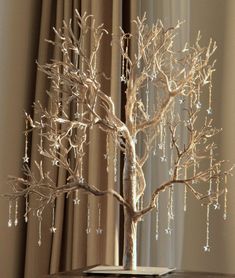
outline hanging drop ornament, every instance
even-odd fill
[[[200,89],[198,86],[197,98],[196,102],[195,106],[196,104],[196,109],[199,110],[201,109],[202,105],[201,101],[200,100]]]
[[[115,185],[117,182],[117,148],[118,140],[116,136],[114,142],[114,148],[113,146],[114,150],[114,155],[113,164],[114,180]]]
[[[155,239],[158,240],[159,238],[159,195],[157,195],[156,204],[156,212],[155,216],[156,218],[155,233]]]
[[[24,218],[26,224],[28,221],[29,206],[28,195],[26,195],[25,198],[25,211]]]
[[[213,173],[213,169],[212,171],[213,163],[213,145],[212,148],[210,150],[210,169],[211,169],[210,174],[212,177]],[[212,184],[213,186],[212,182],[213,184],[212,178],[210,178],[209,185],[208,195],[210,195],[212,192]]]
[[[43,129],[44,125],[42,121],[41,122],[40,135],[40,143],[39,147],[40,145],[40,150],[43,150]]]
[[[103,229],[101,227],[101,215],[102,217],[101,203],[98,203],[98,226],[96,230],[97,235],[101,235],[103,233]]]
[[[174,216],[172,214],[172,209],[173,211],[172,206],[173,206],[172,201],[172,191],[170,186],[168,189],[168,198],[167,213],[167,228],[165,229],[165,233],[169,235],[171,235],[172,230],[171,225],[171,221],[173,220]]]
[[[217,177],[216,182],[216,201],[214,205],[214,209],[217,210],[221,209],[220,208],[219,198],[220,190],[220,184],[219,177]],[[217,173],[219,173],[219,170],[217,166]]]
[[[9,207],[8,214],[9,212],[8,219],[8,227],[12,227],[13,223],[12,222],[12,200],[9,200]]]
[[[38,226],[38,246],[40,247],[42,244],[42,212],[39,210],[37,210]]]
[[[121,77],[121,82],[126,82],[125,71],[125,61],[124,54],[121,54],[121,75],[120,79]]]
[[[224,197],[224,206],[223,219],[226,220],[227,220],[227,196],[228,192],[227,183],[227,175],[225,174],[224,178],[225,182]]]
[[[210,73],[209,89],[209,96],[208,105],[207,114],[210,115],[212,114],[212,73]]]
[[[210,252],[210,247],[209,243],[210,239],[210,204],[207,204],[206,219],[206,243],[203,248],[204,250],[204,252]]]
[[[87,223],[86,232],[88,235],[91,231],[90,224],[90,205],[88,202],[87,209]]]
[[[184,188],[184,207],[183,205],[184,209],[184,212],[188,211],[187,210],[187,186],[185,183]],[[187,167],[185,167],[184,172],[184,180],[187,180]]]
[[[73,204],[75,205],[79,205],[80,203],[79,195],[79,191],[77,189],[75,192],[75,198],[73,200]]]
[[[160,144],[162,152],[162,156],[160,158],[161,162],[165,162],[167,161],[166,152],[166,136],[165,123],[165,119],[164,119],[161,125],[161,139]],[[160,147],[159,148],[160,150]]]
[[[109,173],[110,161],[110,156],[109,158],[110,151],[109,136],[110,136],[109,133],[107,133],[106,138],[106,155],[105,153],[104,157],[106,160],[106,172]]]
[[[55,201],[52,206],[52,221],[51,225],[50,230],[51,233],[55,233],[57,229],[56,230],[55,223]]]
[[[146,93],[146,114],[148,120],[150,116],[149,109],[149,85],[148,78],[147,78]]]
[[[18,199],[16,199],[15,204],[15,216],[14,225],[17,226],[18,224]]]
[[[27,163],[29,162],[28,151],[28,120],[27,115],[26,113],[25,126],[26,130],[25,131],[25,148],[24,152],[23,163]]]

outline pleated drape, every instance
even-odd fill
[[[41,277],[42,274],[74,269],[85,265],[102,264],[107,263],[112,264],[117,263],[118,256],[118,232],[116,223],[118,222],[117,206],[112,198],[108,197],[103,197],[97,198],[83,193],[79,194],[80,201],[80,205],[73,205],[73,195],[67,199],[63,196],[57,199],[56,203],[55,218],[55,222],[57,230],[53,235],[49,232],[51,217],[49,209],[45,212],[43,218],[42,245],[39,249],[37,245],[38,229],[38,222],[35,217],[31,217],[27,227],[26,242],[25,277]],[[119,50],[115,44],[111,48],[110,43],[112,36],[116,36],[119,31],[118,27],[121,23],[121,8],[120,1],[47,1],[42,1],[41,22],[38,63],[43,64],[51,59],[61,59],[61,53],[51,45],[43,41],[46,38],[54,41],[54,34],[51,30],[55,26],[56,30],[60,28],[63,20],[68,22],[70,18],[74,21],[75,9],[82,13],[93,14],[96,20],[97,25],[103,23],[109,34],[104,38],[100,53],[97,62],[100,71],[111,77],[110,81],[102,81],[103,90],[110,96],[114,97],[116,109],[120,110],[120,82],[119,77],[120,63]],[[106,167],[102,167],[105,163],[104,156],[106,144],[106,137],[100,130],[96,129],[89,134],[89,145],[86,150],[86,157],[84,163],[84,175],[86,180],[90,183],[99,186],[103,189],[114,187],[113,176],[114,172],[106,173]],[[35,99],[40,100],[45,106],[49,102],[45,91],[50,88],[50,84],[43,73],[37,72],[36,93]],[[49,170],[60,185],[66,183],[66,174],[64,170],[59,169],[55,169],[45,161],[44,167]],[[37,149],[38,136],[33,134],[32,145],[32,161],[40,159]],[[103,231],[102,235],[97,235],[96,230],[98,223],[98,205],[101,206],[102,216],[101,223]],[[91,231],[88,235],[86,232],[88,205],[90,211]],[[91,42],[89,38],[84,42],[87,54],[89,52]],[[32,163],[31,167],[36,168]]]
[[[119,33],[119,26],[129,29],[131,20],[147,11],[149,24],[160,17],[167,25],[175,24],[177,19],[189,21],[180,35],[179,44],[183,43],[189,36],[187,27],[190,27],[192,42],[198,29],[200,28],[207,41],[210,36],[217,38],[219,49],[216,56],[219,61],[215,78],[214,93],[215,97],[214,110],[217,126],[224,127],[224,133],[219,139],[222,146],[221,157],[234,160],[234,127],[233,78],[234,36],[233,27],[235,20],[233,14],[234,0],[111,0],[43,0],[39,1],[26,0],[20,1],[10,0],[0,3],[0,61],[0,122],[1,126],[0,193],[10,191],[6,183],[8,173],[20,177],[24,144],[24,125],[23,110],[33,114],[32,103],[38,99],[45,107],[50,103],[45,90],[50,90],[51,85],[45,74],[37,71],[35,61],[42,65],[55,58],[62,59],[60,52],[44,39],[55,40],[53,27],[60,28],[63,20],[74,19],[75,8],[81,13],[93,14],[97,25],[103,22],[109,33],[104,39],[104,44],[98,58],[99,69],[111,79],[102,82],[103,89],[114,101],[117,113],[121,114],[120,53],[118,45],[115,41]],[[19,212],[20,218],[18,227],[7,228],[8,203],[5,199],[0,201],[0,276],[8,278],[38,278],[46,274],[78,268],[86,265],[101,264],[118,264],[119,250],[122,243],[119,239],[119,208],[112,197],[96,197],[79,193],[80,204],[76,207],[73,203],[73,196],[66,198],[62,196],[56,200],[55,225],[57,229],[55,234],[50,233],[52,214],[51,207],[43,213],[42,232],[42,246],[38,247],[38,219],[31,214],[28,224],[24,224],[24,200],[20,201]],[[235,247],[234,232],[234,189],[231,189],[228,201],[228,220],[227,225],[218,215],[213,217],[212,248],[209,254],[203,253],[202,248],[205,238],[205,211],[193,200],[189,199],[191,206],[185,215],[179,214],[182,209],[182,197],[175,198],[176,209],[180,212],[176,216],[177,223],[171,238],[164,236],[165,212],[160,216],[162,235],[159,241],[155,242],[155,217],[148,215],[140,225],[138,243],[138,264],[149,265],[165,264],[186,269],[225,272],[235,272],[233,260]],[[113,181],[114,171],[106,172],[106,162],[104,158],[106,137],[101,131],[95,129],[89,135],[90,143],[86,150],[86,159],[84,163],[84,174],[87,181],[104,189],[118,187],[120,183],[120,172],[116,185]],[[151,183],[152,179],[164,176],[159,165],[150,160],[145,169],[147,183]],[[59,185],[66,182],[66,172],[52,167],[47,161],[43,161],[44,165],[51,173]],[[37,143],[39,139],[36,134],[32,134],[31,151],[31,166],[34,170],[34,160],[41,160],[37,150]],[[103,235],[96,235],[98,220],[98,205],[102,210],[101,224],[103,231]],[[90,207],[91,233],[86,233],[88,205]],[[87,51],[89,51],[91,43],[89,38],[85,43]],[[147,195],[151,193],[152,189],[150,186],[147,190]],[[164,197],[161,205],[167,207]],[[113,36],[114,42],[110,45]],[[222,209],[218,214],[222,215]]]

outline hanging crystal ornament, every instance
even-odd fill
[[[184,188],[184,207],[183,205],[184,209],[184,212],[188,211],[187,210],[187,186],[185,183]],[[187,180],[187,168],[185,165],[184,172],[184,180]]]
[[[162,152],[162,156],[160,158],[161,162],[165,162],[167,161],[166,152],[166,136],[165,123],[165,119],[164,119],[161,125],[162,125],[161,130],[162,128],[161,133],[161,139],[160,144]],[[160,150],[160,147],[159,148]]]
[[[166,234],[170,235],[172,231],[171,225],[171,221],[174,219],[174,215],[172,214],[173,210],[173,204],[172,200],[173,202],[172,195],[172,186],[168,188],[168,197],[167,214],[167,228],[165,230]]]
[[[146,92],[146,114],[148,120],[150,116],[149,111],[149,85],[148,80],[147,78]]]
[[[172,145],[170,147],[170,168],[168,172],[169,176],[172,176],[174,173],[174,164],[175,166],[174,161],[174,151]]]
[[[42,242],[42,212],[39,210],[37,210],[38,226],[38,246],[41,246]]]
[[[9,212],[8,219],[8,227],[12,227],[13,224],[12,219],[12,200],[9,200],[9,207],[8,214]]]
[[[90,205],[88,202],[87,209],[87,223],[86,232],[88,235],[91,231],[90,224]]]
[[[125,73],[125,61],[124,54],[121,54],[121,78],[120,76],[121,82],[126,82]]]
[[[216,180],[216,201],[214,205],[214,209],[217,210],[221,209],[220,208],[219,197],[220,188],[220,184],[219,177],[217,177]],[[219,173],[219,170],[217,166],[217,173]]]
[[[52,207],[52,221],[51,225],[50,230],[51,233],[55,233],[56,232],[55,221],[55,202],[53,202]]]
[[[110,159],[109,155],[110,151],[109,140],[109,133],[107,133],[106,138],[106,155],[105,153],[104,157],[106,160],[106,172],[109,173],[110,161],[109,161]]]
[[[16,199],[15,204],[15,216],[14,225],[17,226],[18,224],[18,199]]]
[[[28,221],[29,206],[28,193],[25,197],[25,209],[24,220],[26,224]]]
[[[137,205],[139,211],[143,210],[144,206],[144,194],[142,194],[139,199]],[[143,222],[144,221],[144,217],[142,215],[139,220],[139,221]]]
[[[196,103],[195,106],[196,104],[196,109],[199,110],[201,109],[202,105],[201,101],[200,100],[200,88],[198,88],[197,97]]]
[[[225,175],[224,178],[225,182],[224,180],[225,184],[224,195],[224,206],[223,219],[226,220],[227,220],[227,195],[228,191],[227,186],[227,175]]]
[[[128,81],[129,79],[129,70],[128,63],[128,59],[126,58],[125,61],[125,83],[127,79]],[[129,39],[127,36],[126,41],[126,46],[125,53],[126,57],[127,57],[128,57],[129,43]]]
[[[210,204],[207,204],[206,219],[206,243],[203,248],[204,250],[204,252],[210,252],[210,247],[209,243],[210,237]]]
[[[155,214],[156,219],[155,234],[155,239],[158,240],[159,238],[159,195],[157,195],[156,204],[156,216]]]
[[[210,73],[209,89],[209,98],[208,105],[207,114],[210,115],[212,114],[212,73]]]
[[[73,200],[73,204],[75,205],[79,205],[80,203],[79,195],[79,191],[77,189],[75,192],[75,198]]]
[[[40,137],[40,141],[39,146],[40,150],[43,150],[43,127],[44,125],[41,120],[40,134],[39,137]]]
[[[25,126],[26,130],[25,131],[25,148],[24,152],[23,163],[27,163],[29,162],[28,151],[28,142],[29,144],[28,137],[28,120],[27,115],[26,113]]]
[[[117,148],[118,140],[116,136],[115,135],[114,145],[113,143],[114,154],[113,165],[114,179],[114,183],[117,183]]]
[[[102,216],[101,212],[102,214],[101,207],[101,203],[98,203],[98,226],[96,230],[97,235],[101,235],[103,232],[103,231],[101,227],[101,214]]]
[[[210,162],[211,176],[213,175],[212,166],[213,168],[213,145],[212,148],[210,150]],[[212,192],[212,182],[213,184],[212,178],[210,178],[209,185],[208,195],[210,195]]]

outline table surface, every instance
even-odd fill
[[[206,272],[200,272],[184,271],[180,271],[176,270],[171,273],[162,276],[160,277],[169,278],[175,278],[173,277],[182,278],[224,278],[235,277],[235,273],[234,275],[230,274],[210,273]],[[113,275],[107,274],[109,275],[97,274],[87,274],[83,273],[83,271],[89,269],[87,268],[83,268],[81,269],[75,270],[67,272],[63,272],[56,274],[45,276],[45,278],[53,277],[54,278],[67,278],[65,277],[72,278],[76,278],[81,277],[79,278],[86,277],[92,278],[111,277],[131,277],[128,275]],[[137,277],[151,277],[149,276],[135,276]],[[134,276],[130,276],[133,277],[135,277]]]

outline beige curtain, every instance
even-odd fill
[[[217,71],[215,77],[214,93],[217,101],[214,103],[217,126],[224,126],[224,132],[220,138],[221,157],[235,161],[234,152],[234,132],[233,123],[234,119],[233,82],[234,32],[233,27],[235,20],[233,13],[234,7],[234,0],[134,0],[127,1],[115,0],[47,0],[35,1],[27,0],[19,1],[9,0],[0,3],[0,57],[1,61],[0,70],[0,121],[1,125],[0,192],[7,192],[6,178],[8,174],[21,175],[24,140],[22,132],[24,128],[23,110],[32,112],[31,103],[37,99],[46,105],[48,101],[45,92],[51,86],[45,76],[36,70],[35,60],[42,64],[61,55],[43,39],[53,39],[52,27],[60,27],[63,19],[74,18],[74,9],[77,8],[81,13],[85,12],[95,15],[97,24],[103,22],[111,35],[119,32],[118,26],[125,24],[146,10],[150,16],[150,22],[160,16],[165,23],[173,24],[177,18],[190,20],[190,35],[193,40],[198,29],[201,29],[206,42],[211,35],[219,44]],[[112,198],[95,199],[91,196],[80,195],[80,206],[73,206],[72,198],[66,199],[62,197],[56,202],[56,232],[53,236],[49,231],[51,223],[51,208],[43,214],[42,246],[38,248],[38,220],[31,216],[27,225],[23,222],[24,202],[20,204],[20,221],[17,227],[8,228],[8,200],[0,200],[0,276],[10,278],[26,277],[24,278],[40,277],[44,274],[78,268],[82,266],[102,263],[111,264],[118,263],[119,237],[118,224],[119,220],[118,209]],[[140,229],[139,246],[139,263],[147,265],[165,264],[186,269],[225,272],[235,272],[233,259],[235,247],[234,233],[235,223],[233,199],[235,192],[231,185],[229,198],[228,219],[226,224],[222,219],[222,210],[214,216],[211,222],[211,253],[203,253],[202,248],[205,238],[205,211],[193,200],[183,220],[180,216],[172,238],[164,240],[156,244],[154,238],[154,218],[148,217]],[[114,187],[112,173],[107,174],[104,168],[103,153],[107,139],[98,131],[93,135],[97,139],[89,146],[86,165],[86,179],[95,184],[100,184],[103,188]],[[116,110],[120,111],[120,82],[119,78],[120,62],[118,46],[114,43],[112,47],[106,42],[99,59],[100,68],[111,78],[111,82],[104,85],[104,90],[115,100]],[[100,237],[94,231],[97,226],[97,207],[100,202],[102,209],[102,227],[104,231]],[[92,233],[86,235],[87,207],[88,203],[91,209]],[[66,172],[53,170],[53,174],[59,184],[65,183]],[[33,134],[31,155],[32,161],[38,158],[35,145],[39,139]],[[182,42],[188,36],[187,29],[182,35]],[[146,170],[150,179],[152,163]],[[180,208],[180,198],[176,202]],[[52,170],[51,165],[47,165],[48,169]],[[89,50],[89,41],[86,46]]]
[[[74,18],[74,10],[78,9],[80,13],[86,12],[95,16],[97,25],[103,23],[110,34],[104,39],[104,44],[98,62],[100,71],[111,77],[111,81],[102,83],[104,91],[114,99],[116,110],[120,111],[120,59],[118,45],[114,43],[110,48],[111,36],[117,37],[121,23],[121,1],[65,1],[45,0],[32,5],[32,1],[23,1],[23,5],[15,6],[15,1],[9,1],[9,5],[2,7],[1,11],[5,11],[12,19],[2,17],[7,31],[3,35],[7,37],[4,51],[7,52],[7,47],[13,46],[8,55],[13,55],[12,58],[4,57],[7,68],[7,74],[2,67],[2,85],[5,75],[7,79],[2,89],[4,93],[1,105],[12,110],[3,110],[1,115],[5,118],[4,135],[2,141],[3,156],[8,157],[9,146],[7,142],[12,141],[12,150],[11,161],[15,161],[15,168],[10,162],[4,167],[5,160],[1,160],[3,173],[1,177],[2,185],[6,180],[7,174],[21,175],[21,163],[23,154],[24,140],[22,134],[23,128],[23,109],[32,112],[30,108],[32,101],[38,100],[47,107],[49,101],[45,92],[51,87],[45,75],[36,70],[35,59],[42,65],[54,58],[59,59],[61,54],[51,45],[45,42],[45,39],[54,39],[53,27],[60,28],[63,20],[67,21]],[[77,268],[87,265],[102,264],[118,264],[118,229],[116,224],[119,220],[117,205],[112,198],[104,197],[99,199],[80,193],[80,206],[73,206],[73,197],[66,199],[62,197],[57,200],[55,217],[57,231],[54,235],[49,232],[52,217],[50,208],[43,214],[42,229],[42,245],[38,248],[39,224],[36,217],[30,215],[28,225],[23,224],[24,203],[22,202],[19,213],[21,217],[19,227],[10,229],[6,228],[8,206],[7,202],[1,203],[4,218],[2,224],[1,236],[7,235],[7,241],[2,244],[1,251],[0,269],[2,277],[40,277],[44,274]],[[113,172],[107,174],[104,157],[106,142],[106,138],[99,130],[90,134],[91,142],[87,151],[87,160],[85,164],[85,175],[87,180],[94,185],[99,185],[103,188],[114,187],[113,180]],[[63,184],[66,179],[66,172],[54,169],[47,161],[43,161],[45,166],[52,174],[58,184]],[[35,169],[34,160],[40,161],[40,157],[37,151],[37,144],[39,139],[35,133],[32,137],[31,168]],[[98,223],[98,205],[101,205],[102,215],[101,223],[103,231],[103,235],[97,235],[96,230]],[[91,233],[86,235],[87,215],[88,204],[90,208]],[[19,144],[14,144],[14,138],[20,138]],[[10,256],[3,256],[6,249]],[[90,48],[90,44],[88,40],[85,47]],[[12,77],[17,84],[11,84]],[[5,192],[5,185],[0,191]],[[10,128],[6,127],[7,119]],[[12,64],[8,65],[8,59]],[[13,32],[9,36],[8,32]]]
[[[38,227],[38,220],[34,217],[31,218],[27,228],[26,241],[25,277],[38,277],[45,273],[54,273],[63,270],[68,270],[78,268],[87,265],[102,264],[106,263],[111,264],[117,263],[118,256],[118,231],[115,226],[118,221],[117,207],[114,203],[112,198],[103,198],[98,199],[84,194],[80,194],[80,205],[76,206],[73,205],[73,196],[67,199],[63,196],[57,200],[55,217],[57,231],[53,236],[48,231],[50,226],[51,216],[50,212],[45,213],[43,221],[42,245],[39,249],[37,245]],[[120,24],[120,1],[47,1],[42,1],[41,23],[38,62],[42,64],[52,58],[60,59],[60,53],[51,46],[45,43],[44,39],[49,37],[53,39],[52,27],[60,28],[62,23],[63,19],[68,22],[70,18],[74,19],[74,10],[77,9],[82,15],[85,11],[89,14],[93,14],[98,25],[103,22],[110,35],[104,39],[104,44],[97,63],[100,65],[99,70],[111,77],[111,82],[102,83],[103,89],[109,95],[114,97],[118,110],[119,108],[120,89],[119,70],[119,56],[117,46],[111,48],[109,42],[112,33],[115,35],[118,31],[118,27]],[[98,129],[90,134],[90,142],[87,152],[85,167],[85,178],[89,183],[100,186],[104,189],[108,187],[114,187],[112,173],[107,175],[106,168],[101,166],[105,164],[104,155],[106,142],[106,138]],[[49,85],[44,73],[37,73],[36,94],[35,99],[40,99],[46,106],[47,100],[45,91]],[[66,172],[56,169],[53,173],[52,165],[47,165],[48,169],[52,172],[58,184],[64,184],[66,179]],[[101,205],[102,215],[101,223],[103,231],[102,235],[97,235],[96,230],[98,223],[98,205]],[[39,159],[36,147],[37,138],[33,135],[32,146],[32,160]],[[91,233],[86,234],[87,216],[88,205],[90,210]],[[90,40],[85,42],[88,52],[90,47]]]

